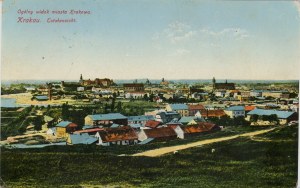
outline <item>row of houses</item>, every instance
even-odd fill
[[[119,145],[124,145],[145,144],[150,142],[154,140],[162,141],[176,139],[183,139],[186,137],[207,133],[214,131],[220,130],[220,127],[214,124],[205,122],[201,122],[194,125],[187,126],[183,126],[178,124],[171,124],[153,128],[139,129],[135,129],[130,126],[123,126],[115,128],[98,128],[76,131],[67,135],[67,143],[72,145],[77,144],[95,144],[104,146]]]

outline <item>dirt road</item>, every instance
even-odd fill
[[[241,137],[253,136],[266,133],[275,129],[276,128],[274,128],[270,129],[257,131],[241,134],[236,135],[232,136],[217,138],[213,139],[209,139],[191,143],[189,144],[175,146],[165,147],[157,149],[147,151],[139,153],[134,154],[131,156],[140,156],[155,157],[169,153],[176,151],[183,150],[189,148],[198,146],[203,145],[219,142],[225,141]]]

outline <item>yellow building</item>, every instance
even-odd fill
[[[56,136],[59,137],[66,138],[68,135],[68,133],[71,133],[75,131],[77,127],[77,124],[67,121],[62,121],[56,125]]]

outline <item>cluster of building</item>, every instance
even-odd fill
[[[208,121],[208,119],[213,117],[216,118],[228,117],[233,118],[241,117],[251,122],[252,125],[273,125],[275,124],[286,125],[291,122],[298,120],[298,116],[296,112],[270,109],[264,109],[253,106],[230,106],[223,109],[219,108],[215,109],[208,105],[207,106],[199,104],[167,104],[164,109],[155,110],[151,112],[146,112],[145,115],[135,116],[125,116],[119,113],[95,114],[86,116],[84,120],[85,124],[80,131],[77,129],[78,125],[68,121],[60,121],[55,127],[51,128],[46,132],[50,137],[65,138],[68,144],[94,144],[108,146],[116,144],[119,145],[144,144],[154,140],[167,140],[179,138],[183,139],[186,137],[210,132],[223,129],[222,125],[217,125]],[[276,115],[278,122],[275,122],[258,117]],[[253,116],[257,116],[256,120],[252,122]]]

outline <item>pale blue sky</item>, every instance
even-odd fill
[[[3,2],[2,39],[2,79],[78,79],[81,72],[85,78],[107,77],[114,79],[122,79],[145,78],[158,79],[163,77],[169,79],[202,79],[215,77],[221,79],[299,79],[300,39],[300,16],[298,2],[286,1],[203,1],[189,0],[185,1],[157,0],[92,0],[16,0]],[[75,16],[67,15],[59,18],[75,18],[78,22],[65,24],[60,23],[52,24],[43,23],[39,24],[27,24],[17,23],[18,18],[17,9],[39,10],[44,9],[55,10],[70,9],[90,10],[92,14],[88,15]],[[54,15],[22,15],[25,17],[40,18],[44,23],[48,17],[58,18]]]

